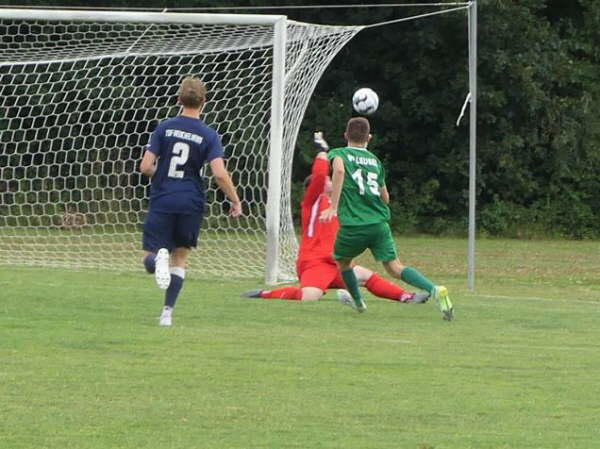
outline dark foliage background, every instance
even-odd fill
[[[576,238],[600,238],[600,2],[596,0],[479,0],[479,60],[477,218],[480,233],[519,237],[560,236]],[[313,155],[311,139],[313,129],[323,129],[332,145],[341,145],[345,122],[352,113],[350,99],[354,89],[369,85],[380,94],[380,109],[371,119],[374,137],[372,149],[384,159],[388,173],[388,186],[392,194],[394,225],[397,231],[454,234],[466,233],[468,174],[468,112],[459,128],[454,125],[468,89],[466,11],[361,31],[337,56],[318,85],[302,124],[294,166],[295,196],[300,196],[300,181],[307,174]],[[426,12],[423,7],[322,9],[262,10],[266,13],[286,13],[291,19],[326,24],[360,24],[373,23]],[[307,3],[296,1],[134,1],[71,1],[68,6],[168,8],[174,7],[300,5]],[[6,1],[5,5],[59,6],[60,1]]]

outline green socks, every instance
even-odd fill
[[[357,279],[352,268],[341,272],[342,277],[346,286],[356,305],[360,306],[362,302],[362,299]]]
[[[406,267],[401,273],[401,280],[413,286],[431,293],[429,294],[433,293],[433,289],[435,288],[435,284],[434,284],[416,269],[410,267]],[[344,276],[344,280],[346,279]]]

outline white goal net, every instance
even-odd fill
[[[138,171],[143,148],[159,121],[177,114],[176,93],[182,77],[195,74],[206,82],[210,97],[202,118],[217,129],[223,140],[228,166],[244,205],[244,218],[229,219],[225,202],[207,173],[207,208],[199,244],[190,261],[190,269],[211,277],[259,277],[265,275],[265,264],[270,250],[270,281],[292,280],[297,246],[292,220],[290,197],[292,159],[300,123],[314,87],[332,58],[360,28],[315,25],[286,21],[279,16],[247,16],[184,14],[33,11],[0,9],[0,264],[7,264],[135,270],[141,269],[141,228],[147,209],[148,182]],[[277,63],[278,42],[286,64]]]

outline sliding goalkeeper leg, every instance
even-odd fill
[[[299,263],[297,267],[300,286],[288,286],[270,290],[251,290],[243,293],[241,297],[271,299],[307,301],[312,301],[319,300],[329,288],[341,287],[341,281],[339,281],[339,272],[337,266],[333,260],[324,260],[318,259],[318,260]]]

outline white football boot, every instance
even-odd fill
[[[169,287],[171,279],[170,269],[169,264],[170,258],[168,250],[164,248],[160,248],[158,252],[155,259],[155,279],[157,284],[160,289],[165,290]]]
[[[172,311],[173,309],[171,307],[165,306],[162,311],[159,321],[159,325],[162,326],[171,326],[172,324]]]
[[[353,308],[355,307],[354,302],[350,294],[347,290],[343,289],[338,289],[336,292],[338,300],[341,304],[349,306]]]
[[[358,311],[359,313],[363,313],[367,310],[367,306],[365,302],[361,299],[358,303],[354,300],[348,291],[343,289],[338,289],[337,292],[338,301],[343,304],[351,307]]]

